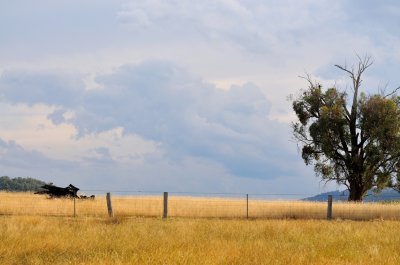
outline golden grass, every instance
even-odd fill
[[[366,222],[346,221],[304,220],[244,220],[173,218],[165,220],[158,218],[145,218],[111,219],[107,218],[22,216],[0,216],[0,264],[153,264],[199,264],[203,265],[216,264],[282,264],[286,265],[325,264],[394,264],[400,264],[400,221],[370,221]]]
[[[168,215],[174,217],[206,217],[229,218],[245,218],[247,213],[246,200],[235,198],[216,198],[169,196]],[[61,216],[74,216],[74,201],[70,199],[48,199],[43,195],[37,195],[30,193],[12,193],[0,192],[0,215],[38,215]],[[249,199],[249,218],[292,219],[326,219],[327,202],[281,201],[270,201]],[[333,202],[333,217],[337,219],[352,219],[359,220],[382,219],[400,219],[400,203],[355,203]],[[112,196],[114,215],[118,217],[135,216],[146,216],[161,217],[163,210],[163,202],[162,195],[157,196]],[[76,200],[76,216],[107,217],[106,196],[97,196],[95,200]]]

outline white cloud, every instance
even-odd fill
[[[0,106],[2,113],[0,120],[2,127],[0,131],[0,136],[4,141],[11,142],[16,140],[20,146],[28,150],[35,150],[47,156],[57,160],[61,160],[69,162],[79,162],[87,158],[100,158],[96,152],[100,148],[108,148],[111,159],[121,163],[142,164],[148,155],[161,155],[156,143],[146,140],[134,134],[127,135],[123,133],[123,129],[119,127],[96,134],[88,134],[77,139],[78,132],[73,125],[65,123],[73,117],[72,112],[68,111],[65,115],[66,119],[57,121],[51,120],[53,113],[58,113],[60,109],[42,104],[37,104],[30,106],[23,104],[16,105],[3,102]]]

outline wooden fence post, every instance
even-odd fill
[[[164,192],[163,197],[163,218],[167,218],[168,216],[168,192]]]
[[[332,202],[333,200],[332,195],[328,195],[328,202],[327,215],[327,219],[330,220],[332,219]]]
[[[76,217],[76,198],[75,195],[73,199],[74,205],[74,215],[72,216]]]
[[[250,195],[246,194],[246,217],[248,220],[249,216],[249,196]]]
[[[109,217],[113,217],[114,216],[112,207],[111,196],[110,192],[108,192],[106,196],[107,204],[108,213]]]

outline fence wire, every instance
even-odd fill
[[[256,194],[169,192],[167,204],[167,217],[219,218],[244,218],[254,219],[258,218],[269,219],[327,219],[327,199],[320,201],[308,201],[301,198],[311,197],[305,194]],[[96,194],[94,199],[49,198],[45,195],[40,195],[29,193],[0,192],[0,215],[27,215],[81,217],[108,217],[108,211],[106,201],[106,193],[103,191],[83,190],[83,194]],[[164,213],[164,197],[162,192],[156,191],[111,191],[111,198],[114,217],[162,217]],[[332,219],[368,220],[377,219],[400,220],[400,202],[397,197],[388,197],[382,202],[365,202],[359,203],[347,202],[347,196],[333,196]]]

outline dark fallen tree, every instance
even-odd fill
[[[51,198],[58,197],[63,197],[78,198],[77,193],[79,189],[71,184],[68,186],[64,188],[56,186],[51,183],[50,184],[46,184],[42,186],[40,191],[34,193],[37,194],[48,194]]]
[[[36,191],[35,194],[45,194],[49,195],[50,198],[59,198],[64,197],[68,198],[89,199],[94,199],[95,197],[94,195],[88,196],[84,195],[78,196],[77,193],[80,189],[71,184],[68,186],[64,188],[53,185],[53,183],[49,183],[42,186],[41,187],[41,191],[40,189],[37,193]]]

